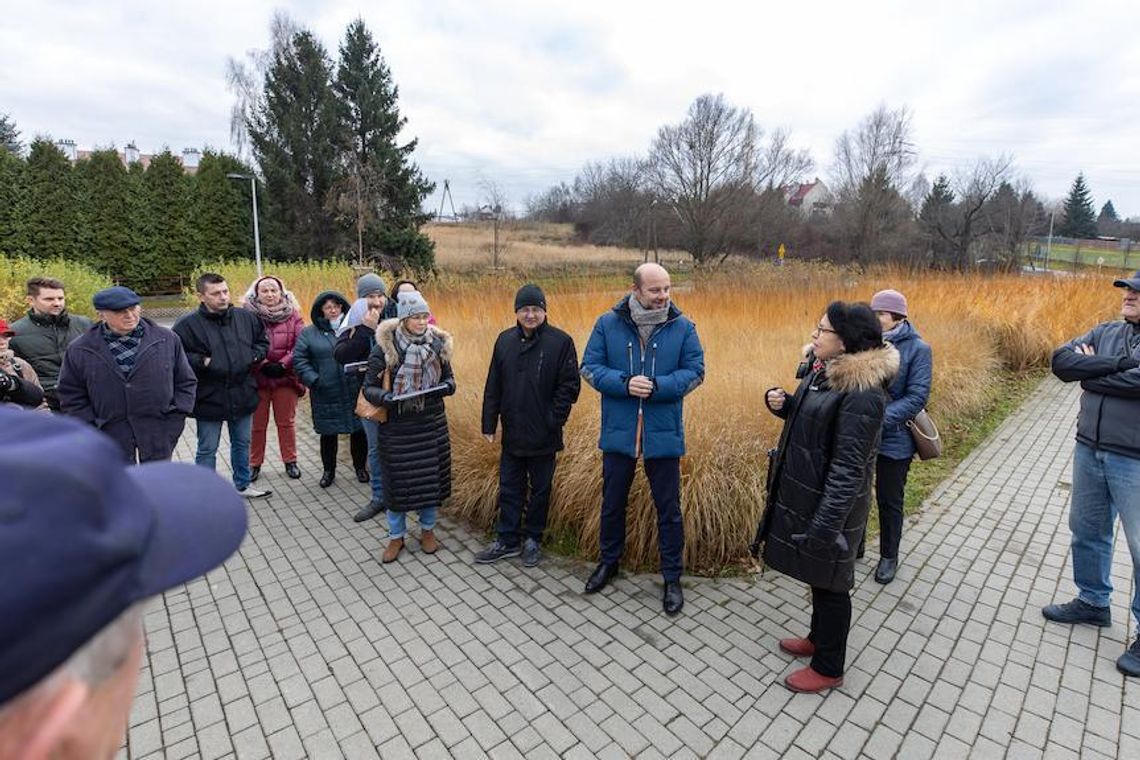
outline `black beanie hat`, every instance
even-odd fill
[[[846,353],[855,353],[883,346],[881,323],[869,305],[861,302],[847,303],[840,301],[834,301],[827,307],[826,314],[834,330],[843,343]]]
[[[528,283],[521,287],[517,292],[515,299],[514,310],[517,311],[527,306],[536,306],[546,310],[546,302],[545,297],[541,289],[536,284]]]

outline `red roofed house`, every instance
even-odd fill
[[[822,180],[816,178],[813,182],[788,185],[783,188],[788,205],[798,208],[804,216],[811,216],[816,213],[829,214],[833,198],[831,193]]]

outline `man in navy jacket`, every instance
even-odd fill
[[[597,320],[584,351],[581,376],[602,395],[602,416],[599,446],[603,452],[603,499],[600,526],[601,560],[585,587],[586,593],[597,593],[616,575],[625,543],[625,511],[638,457],[642,458],[657,512],[661,568],[664,582],[663,609],[670,616],[680,612],[684,602],[681,587],[683,533],[680,506],[680,458],[685,452],[682,412],[683,398],[704,380],[704,355],[694,324],[670,301],[670,274],[658,264],[648,263],[636,268],[630,293]]]

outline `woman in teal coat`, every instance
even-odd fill
[[[320,438],[320,448],[323,470],[320,487],[327,487],[334,483],[339,435],[350,434],[350,450],[358,482],[367,483],[370,477],[367,467],[367,441],[359,420],[354,411],[360,384],[356,373],[346,374],[342,366],[333,357],[336,333],[350,306],[344,295],[334,291],[325,291],[318,295],[311,308],[311,324],[303,329],[294,348],[294,369],[301,381],[311,392],[312,423]]]

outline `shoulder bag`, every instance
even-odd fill
[[[939,457],[942,452],[942,443],[938,429],[926,410],[922,409],[914,418],[906,423],[916,447],[917,453],[920,460],[927,460]]]

